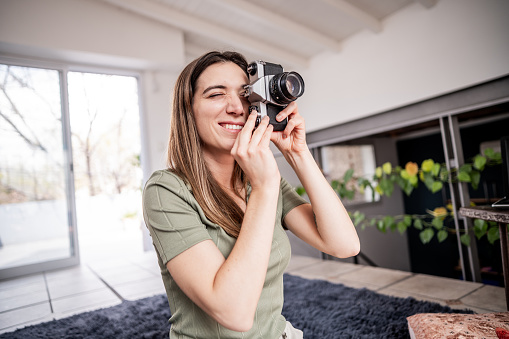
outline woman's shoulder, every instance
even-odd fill
[[[281,189],[285,189],[287,187],[291,187],[292,189],[292,186],[285,178],[281,176],[280,183],[280,185]]]
[[[145,187],[156,186],[161,186],[172,191],[180,191],[183,189],[189,190],[189,188],[185,181],[178,175],[172,171],[168,169],[164,169],[162,170],[158,170],[154,171],[147,181]]]

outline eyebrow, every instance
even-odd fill
[[[212,90],[217,89],[226,89],[226,86],[222,85],[213,85],[208,87],[203,91],[203,95],[204,94]]]
[[[214,85],[207,87],[203,92],[202,94],[205,94],[210,91],[216,89],[226,89],[226,86],[222,85]],[[245,85],[249,85],[247,84],[241,86],[241,89],[243,89]]]

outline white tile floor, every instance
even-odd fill
[[[154,252],[147,252],[134,258],[103,260],[81,265],[73,268],[43,273],[16,279],[0,281],[0,333],[8,332],[25,326],[61,318],[83,312],[116,305],[125,300],[133,300],[162,293],[164,290]],[[323,279],[357,288],[364,287],[384,294],[401,297],[413,297],[419,300],[428,300],[459,309],[467,308],[479,313],[506,311],[504,288],[426,275],[332,261],[325,261],[315,258],[294,256],[287,269],[288,273],[311,279]]]

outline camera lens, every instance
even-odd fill
[[[294,101],[303,94],[304,90],[304,82],[302,77],[298,73],[294,72],[285,72],[274,75],[270,82],[270,86],[271,96],[273,100],[280,104],[288,104],[293,101]]]

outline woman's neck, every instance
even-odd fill
[[[232,189],[231,185],[231,181],[234,169],[235,162],[233,157],[230,155],[225,155],[223,156],[215,154],[214,156],[204,153],[204,158],[208,168],[211,173],[220,186],[226,189]]]

